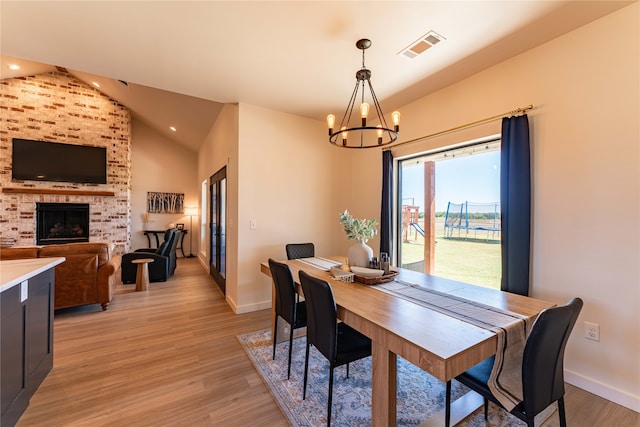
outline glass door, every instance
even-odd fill
[[[225,292],[226,284],[226,166],[210,177],[209,183],[210,189],[210,213],[209,217],[211,218],[210,227],[211,244],[210,251],[210,274],[223,292]]]
[[[479,144],[467,145],[399,160],[398,165],[398,198],[396,251],[400,267],[468,283],[499,289],[501,275],[500,160],[500,140],[491,140]]]

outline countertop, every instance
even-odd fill
[[[57,257],[53,258],[36,258],[0,261],[0,293],[20,283],[65,261],[65,257]]]

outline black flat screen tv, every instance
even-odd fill
[[[84,183],[107,184],[107,168],[106,147],[96,147],[13,138],[12,180],[27,180]]]

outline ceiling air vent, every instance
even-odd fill
[[[415,58],[437,44],[446,39],[434,31],[429,31],[429,32],[398,53],[399,54],[411,59]]]

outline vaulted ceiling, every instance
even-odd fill
[[[355,72],[362,66],[362,55],[354,43],[361,38],[370,38],[373,44],[366,52],[366,65],[372,72],[372,82],[385,112],[401,106],[534,47],[627,5],[635,1],[307,1],[73,1],[5,1],[0,2],[1,78],[41,73],[61,66],[86,83],[98,82],[101,91],[130,108],[136,118],[157,129],[169,138],[194,150],[198,149],[214,122],[223,104],[242,102],[320,120],[330,112],[342,114],[355,83]],[[411,59],[401,52],[431,31],[442,40]],[[9,63],[22,65],[19,71],[7,70]]]

